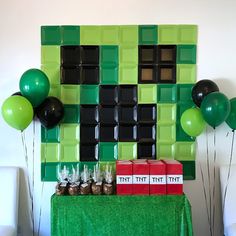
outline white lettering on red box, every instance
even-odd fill
[[[116,180],[117,180],[117,184],[132,184],[132,175],[117,175]]]
[[[183,176],[181,175],[167,175],[167,184],[183,184]]]
[[[166,184],[166,175],[150,175],[150,184],[164,184],[162,185]]]
[[[149,175],[133,175],[133,184],[149,184]]]

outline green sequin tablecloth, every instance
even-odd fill
[[[172,196],[168,195],[164,196],[94,196],[59,196],[53,195],[51,199],[51,235],[54,236],[131,236],[185,236],[193,236],[191,216],[191,207],[187,198],[185,195],[179,196]]]

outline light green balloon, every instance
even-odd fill
[[[192,137],[196,137],[202,133],[206,126],[206,123],[203,117],[200,109],[196,108],[192,108],[188,109],[182,114],[181,119],[181,125],[185,133]]]
[[[18,130],[23,130],[28,127],[28,126],[31,122],[33,119],[33,114],[34,114],[32,105],[31,104],[25,97],[21,96],[11,96],[5,100],[2,106],[2,115],[7,124],[12,127]]]

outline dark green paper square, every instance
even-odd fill
[[[79,123],[80,119],[80,109],[79,105],[66,105],[68,104],[64,105],[64,116],[63,123]]]
[[[99,145],[99,155],[100,161],[116,161],[118,157],[118,144],[114,142],[115,143],[111,142],[101,142]]]
[[[183,165],[183,172],[184,180],[194,180],[196,178],[196,174],[195,161],[180,161]]]
[[[158,40],[158,38],[157,31],[158,33],[157,25],[140,25],[139,28],[139,45],[148,45],[157,44]]]
[[[41,126],[41,142],[44,143],[59,143],[60,139],[60,130],[59,126],[56,126],[50,129],[44,128],[46,127]]]
[[[41,45],[60,45],[61,43],[61,27],[59,26],[41,26]]]
[[[177,64],[196,64],[196,45],[177,45]]]
[[[63,26],[61,27],[62,39],[62,45],[80,45],[80,26]]]

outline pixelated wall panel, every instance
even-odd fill
[[[197,25],[128,25],[90,26],[67,25],[63,26],[41,26],[41,68],[48,75],[51,86],[49,94],[58,98],[64,103],[65,114],[61,124],[51,129],[41,128],[41,175],[42,181],[57,181],[57,170],[65,165],[69,168],[79,165],[81,170],[86,163],[91,169],[98,161],[103,169],[108,162],[115,168],[115,160],[152,159],[175,159],[181,161],[184,167],[184,179],[195,179],[195,160],[196,150],[195,141],[184,132],[180,124],[181,115],[187,109],[193,106],[191,91],[196,79],[197,39]]]

